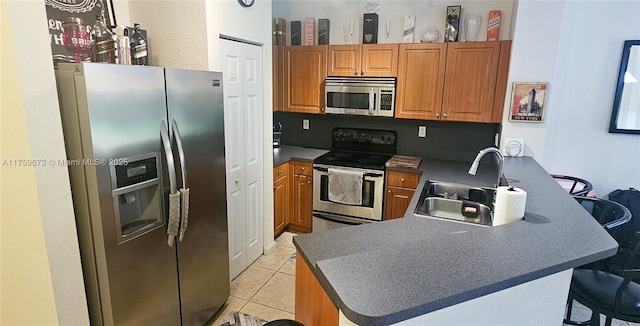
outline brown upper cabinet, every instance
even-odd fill
[[[288,46],[283,48],[283,77],[284,81],[283,86],[284,90],[283,103],[284,111],[306,113],[322,113],[324,110],[324,81],[327,75],[326,61],[327,53],[327,45],[321,45],[319,46]]]
[[[441,120],[452,121],[485,122],[500,122],[504,105],[504,92],[501,98],[496,101],[496,96],[499,92],[497,87],[499,79],[504,79],[504,87],[506,87],[506,81],[508,70],[508,59],[502,60],[503,53],[502,46],[509,48],[506,52],[510,52],[510,42],[500,42],[491,41],[483,42],[447,43],[447,52],[446,67]],[[506,61],[507,69],[499,70],[501,61]],[[500,112],[498,121],[494,121],[494,109]],[[499,71],[503,74],[499,77]]]
[[[273,91],[273,104],[272,111],[284,111],[284,77],[283,79],[284,47],[282,46],[272,46],[272,57],[273,71],[272,75]]]
[[[395,114],[396,118],[432,120],[437,120],[441,112],[446,60],[446,43],[431,43],[429,44],[401,44],[399,50],[399,62]]]
[[[331,76],[360,77],[370,77],[374,76],[393,77],[397,77],[398,48],[398,44],[367,44],[365,45],[329,45],[328,50],[328,70],[327,74]]]
[[[461,42],[422,44],[401,44],[399,54],[399,68],[395,117],[400,118],[431,120],[479,122],[501,122],[506,91],[510,54],[511,41],[500,41],[496,42]]]

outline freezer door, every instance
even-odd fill
[[[166,222],[150,224],[135,236],[126,239],[122,237],[124,224],[135,221],[135,212],[144,212],[144,219],[166,221],[165,211],[155,205],[162,205],[157,197],[163,197],[163,189],[168,183],[161,180],[164,161],[160,144],[160,124],[167,117],[163,68],[91,63],[77,65],[73,85],[59,85],[77,96],[76,105],[62,105],[62,111],[77,110],[75,114],[65,111],[65,138],[70,154],[70,159],[90,159],[70,168],[74,185],[85,185],[85,190],[74,186],[73,190],[79,229],[84,271],[90,307],[92,324],[141,325],[180,325],[180,316],[175,248],[167,247]],[[113,171],[118,169],[129,183],[112,180]],[[84,204],[80,192],[86,193],[88,212],[81,209]],[[139,206],[146,202],[154,204],[152,211]],[[132,217],[119,225],[116,218]],[[136,158],[137,162],[125,162],[122,158]]]
[[[169,120],[179,128],[180,140],[173,125],[171,131],[177,163],[181,162],[178,155],[182,146],[185,165],[178,164],[178,186],[190,189],[188,224],[182,243],[177,241],[179,278],[183,325],[204,324],[228,299],[230,292],[226,206],[224,140],[222,78],[222,73],[165,69]],[[184,180],[182,169],[187,174]]]

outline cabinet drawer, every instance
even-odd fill
[[[275,181],[279,179],[287,176],[288,174],[289,167],[289,163],[288,162],[279,165],[273,168],[273,180]]]
[[[420,174],[408,173],[392,171],[387,171],[387,186],[393,186],[405,188],[410,188],[415,189],[419,182]]]
[[[313,163],[311,162],[307,162],[295,161],[294,164],[294,174],[297,175],[302,175],[313,176]]]

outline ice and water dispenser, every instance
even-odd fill
[[[147,154],[113,160],[119,164],[110,166],[117,238],[120,244],[156,229],[165,224],[162,183],[160,175],[162,171],[160,165],[160,152],[155,152]]]

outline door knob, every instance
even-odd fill
[[[239,184],[240,180],[239,179],[235,179],[235,184]]]

